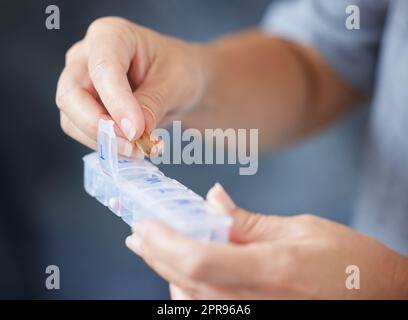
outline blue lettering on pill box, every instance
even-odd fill
[[[100,144],[100,159],[105,160],[104,156],[103,155],[103,146],[104,145]]]
[[[191,201],[186,199],[180,199],[182,200],[177,200],[176,202],[181,205],[187,205],[191,203]]]
[[[201,208],[194,208],[192,212],[196,214],[203,213],[204,213],[204,210]]]
[[[147,183],[152,184],[156,183],[161,182],[161,179],[160,179],[156,177],[153,177],[145,179],[145,182],[149,182]]]
[[[119,159],[118,162],[120,164],[124,163],[128,163],[131,161],[124,159]]]

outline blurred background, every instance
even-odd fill
[[[54,101],[57,79],[63,68],[65,51],[84,35],[88,25],[96,18],[109,15],[121,16],[159,31],[189,40],[204,41],[223,34],[258,25],[271,0],[154,0],[31,1],[0,0],[0,103],[2,111],[0,173],[0,298],[103,299],[160,299],[168,297],[168,285],[152,272],[145,264],[126,249],[124,241],[130,231],[127,225],[86,194],[83,188],[82,156],[90,151],[63,134],[59,126],[59,115]],[[231,165],[205,165],[199,166],[167,165],[160,168],[168,175],[179,180],[202,195],[217,181],[221,182],[239,205],[250,210],[268,213],[292,214],[310,212],[348,224],[357,185],[361,142],[367,114],[364,110],[350,116],[319,135],[290,148],[261,156],[257,175],[251,176],[238,176],[238,167]],[[61,30],[47,30],[45,26],[45,9],[51,3],[61,8]],[[61,290],[47,290],[44,284],[46,278],[45,267],[52,264],[59,266],[61,274]]]

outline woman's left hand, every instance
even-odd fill
[[[127,238],[126,243],[131,250],[142,257],[154,270],[169,282],[172,298],[178,299],[325,299],[408,298],[408,265],[407,258],[400,255],[373,239],[344,226],[316,216],[305,214],[292,217],[253,214],[236,207],[221,186],[217,184],[207,195],[209,202],[223,212],[233,217],[229,244],[209,243],[195,240],[182,236],[170,228],[155,221],[144,221],[135,226],[135,232]]]

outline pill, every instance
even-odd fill
[[[154,137],[145,131],[140,138],[135,141],[136,146],[137,146],[140,151],[147,156],[157,156],[162,153],[163,149],[163,142],[161,139],[157,138]]]

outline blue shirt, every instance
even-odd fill
[[[361,186],[352,223],[353,227],[376,238],[401,253],[408,254],[408,0],[304,0],[302,1],[288,1],[272,5],[265,16],[263,25],[265,30],[276,35],[312,46],[323,56],[339,76],[371,97],[371,111],[366,142]],[[360,30],[350,30],[344,25],[347,17],[346,10],[347,5],[357,5],[360,12]]]

